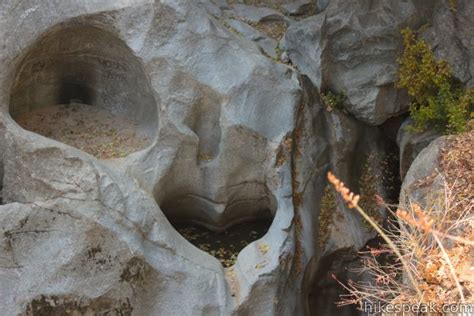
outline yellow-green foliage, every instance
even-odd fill
[[[450,9],[452,12],[456,12],[457,10],[457,0],[448,0],[448,2]]]
[[[329,112],[330,111],[336,109],[342,109],[346,97],[344,93],[333,93],[332,91],[328,91],[325,93],[321,93],[321,97],[323,102]]]
[[[407,89],[409,95],[413,97],[413,101],[410,105],[410,114],[414,122],[414,129],[418,131],[422,131],[430,125],[441,129],[449,133],[457,133],[465,131],[469,125],[467,123],[472,114],[470,108],[474,101],[474,89],[464,89],[455,83],[453,79],[452,71],[448,63],[443,60],[437,60],[434,56],[429,45],[425,41],[416,38],[415,33],[409,29],[402,30],[404,47],[404,51],[402,55],[398,60],[400,67],[399,72],[398,87]]]

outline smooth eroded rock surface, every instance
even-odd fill
[[[406,119],[402,124],[398,132],[397,137],[397,143],[400,149],[400,176],[402,180],[403,180],[413,162],[420,152],[432,142],[435,139],[440,136],[440,132],[436,130],[428,130],[421,132],[416,132],[410,129],[410,127],[413,122],[411,119]]]
[[[372,199],[376,191],[389,201],[399,186],[391,171],[398,171],[397,150],[377,125],[406,110],[408,103],[403,93],[394,88],[400,27],[418,25],[430,16],[431,4],[408,1],[317,1],[313,7],[304,1],[221,1],[149,0],[51,2],[35,0],[1,2],[0,7],[0,188],[0,309],[4,315],[61,315],[68,311],[79,314],[112,313],[126,315],[311,315],[354,312],[333,308],[341,288],[329,276],[335,272],[343,281],[353,277],[343,269],[354,262],[358,252],[375,234],[355,212],[349,210],[327,184],[326,175],[329,169],[366,199],[360,201],[381,222],[386,216]],[[213,255],[187,241],[190,225],[199,225],[218,233],[263,219],[265,225],[236,255],[226,267]],[[342,109],[330,109],[321,99],[320,92],[344,92],[348,98]],[[112,144],[118,155],[97,156],[89,147],[101,141]],[[135,138],[114,145],[114,137],[127,138],[129,129],[147,139],[143,144]],[[52,133],[44,133],[21,122],[33,118]],[[95,109],[82,116],[69,113],[77,104]],[[57,106],[71,107],[60,113],[44,110]],[[105,118],[121,118],[104,122]]]
[[[417,4],[413,1],[354,1],[337,0],[330,1],[329,5],[322,13],[291,24],[285,36],[285,46],[293,63],[298,66],[301,72],[309,76],[315,85],[323,91],[328,90],[344,94],[349,98],[345,108],[357,118],[373,125],[379,125],[389,118],[407,110],[408,103],[405,94],[394,87],[397,69],[396,59],[401,49],[400,31],[402,27],[416,27],[427,17],[419,13],[430,5]]]

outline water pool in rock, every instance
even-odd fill
[[[224,267],[229,267],[235,264],[238,253],[246,246],[250,243],[263,237],[266,233],[271,225],[271,221],[267,220],[257,220],[253,221],[236,224],[222,231],[217,232],[192,223],[178,223],[174,225],[175,229],[186,239],[195,246],[200,249],[207,252],[218,259]]]

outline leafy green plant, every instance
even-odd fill
[[[330,91],[324,92],[326,93],[321,93],[321,96],[322,100],[328,111],[331,111],[335,109],[343,109],[344,102],[346,98],[345,94],[343,93],[335,93],[329,90]]]
[[[471,107],[474,102],[474,89],[464,89],[454,80],[451,68],[445,60],[437,60],[433,54],[430,47],[425,41],[418,39],[412,30],[407,28],[402,30],[404,50],[398,61],[400,66],[397,87],[407,89],[409,95],[413,97],[409,110],[414,123],[413,130],[422,131],[431,125],[448,133],[459,133],[469,129],[467,123],[472,116]]]

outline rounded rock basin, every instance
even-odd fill
[[[230,267],[235,263],[238,255],[247,245],[263,237],[269,230],[273,222],[277,207],[275,198],[264,185],[256,184],[243,184],[233,188],[227,192],[228,196],[227,200],[219,203],[192,193],[176,195],[172,195],[157,202],[173,227],[187,240],[197,248],[208,253],[218,259],[224,267]]]
[[[9,111],[13,119],[22,127],[33,132],[78,148],[100,159],[119,158],[145,148],[151,143],[158,120],[154,95],[141,62],[118,36],[106,30],[94,26],[71,23],[54,27],[43,35],[22,57],[16,69],[14,84],[11,89],[11,94]]]

